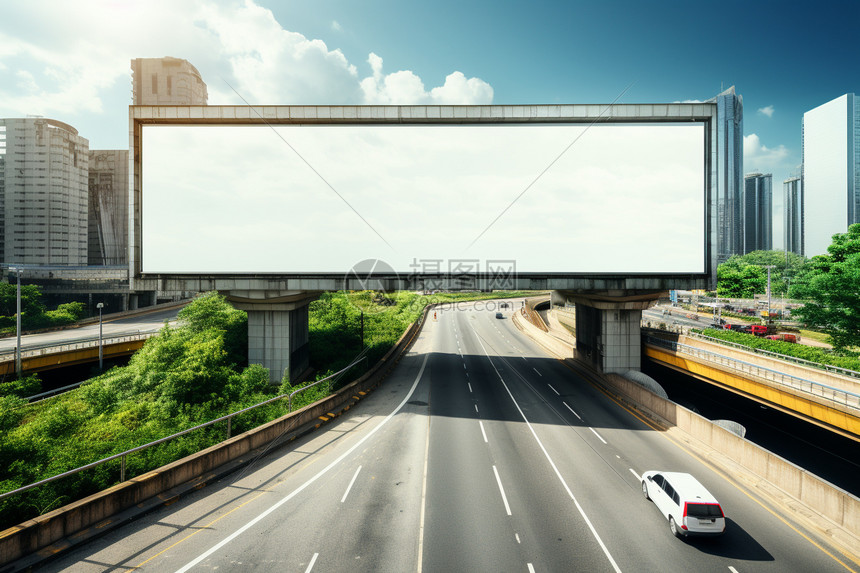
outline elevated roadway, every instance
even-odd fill
[[[649,571],[694,569],[698,571],[857,571],[858,562],[830,547],[822,534],[789,516],[695,454],[689,447],[650,426],[521,334],[508,318],[495,319],[496,309],[477,303],[439,314],[426,325],[416,343],[380,389],[317,432],[270,453],[242,471],[122,527],[45,565],[43,571],[95,571],[133,569],[157,571],[252,570],[319,571]],[[641,496],[639,475],[650,468],[692,472],[721,502],[728,518],[727,534],[720,539],[685,542],[673,538],[659,511]]]
[[[83,326],[54,331],[21,335],[22,368],[24,372],[35,372],[98,360],[99,325],[97,321]],[[105,316],[102,327],[105,358],[131,354],[142,346],[146,339],[158,332],[165,322],[174,322],[182,305],[172,304],[156,310],[124,313],[117,317]],[[15,356],[16,336],[0,339],[0,376],[15,373]]]
[[[644,355],[657,363],[694,376],[811,422],[856,440],[860,440],[860,379],[854,378],[783,361],[692,337],[664,337],[656,334],[644,337]]]

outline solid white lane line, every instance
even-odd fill
[[[538,375],[542,377],[542,375],[537,369],[533,367],[533,369]]]
[[[563,403],[578,419],[582,420],[578,413],[572,409],[566,402],[563,402]]]
[[[604,553],[616,573],[621,573],[620,569],[616,563],[591,522],[566,482],[529,421],[525,415],[499,372],[498,372],[480,338],[477,339],[485,353],[491,365],[496,372],[502,384],[533,436],[565,490],[574,503],[579,513],[587,525],[590,531]]]
[[[508,516],[512,515],[510,507],[503,487],[500,478],[499,474],[495,465],[493,465],[493,470],[504,504]]]
[[[359,466],[356,471],[351,480],[341,500],[341,503],[344,503],[357,477],[363,466]]]
[[[429,452],[430,435],[429,434],[429,416],[428,418],[428,425],[427,436],[425,446],[424,466],[422,483],[421,506],[419,520],[418,551],[417,560],[417,573],[422,573],[423,553],[423,539],[425,523],[426,498]]]
[[[641,476],[631,468],[629,468],[629,471],[636,477],[637,481],[641,482],[642,480]]]
[[[470,383],[468,381],[467,383],[469,390],[470,393],[473,393],[473,391]]]
[[[488,440],[482,421],[479,420],[479,423],[482,435],[485,443],[488,443]]]
[[[279,501],[271,506],[217,544],[178,570],[177,573],[184,573],[210,556],[256,524],[300,493],[355,451],[398,413],[411,398],[420,381],[430,354],[428,352],[424,359],[411,388],[398,406],[375,427],[345,452],[312,477]]]
[[[561,395],[560,394],[551,384],[547,384],[550,389],[557,395]]]
[[[527,563],[529,573],[535,573],[535,570],[532,564],[533,563]]]
[[[312,558],[306,570],[305,569],[305,573],[310,573],[318,557],[319,553],[315,553]]]
[[[589,428],[598,438],[599,439],[605,444],[607,444],[607,443],[593,428],[589,427]]]

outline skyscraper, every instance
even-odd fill
[[[751,173],[744,177],[744,254],[758,250],[772,250],[772,174]]]
[[[17,119],[0,119],[0,126],[5,134],[5,146],[0,149],[4,164],[0,172],[0,204],[2,208],[0,232],[3,236],[0,261],[7,264],[54,265],[87,265],[87,200],[88,140],[80,136],[72,126],[59,121],[38,117]]]
[[[133,94],[132,99],[133,105],[207,105],[208,95],[207,87],[197,69],[186,60],[172,57],[162,58],[139,58],[131,60]]]
[[[784,182],[784,250],[800,255],[804,255],[803,198],[802,179],[796,176],[788,178]]]
[[[743,150],[743,98],[735,93],[733,86],[708,101],[717,103],[717,143],[715,172],[716,176],[715,188],[717,196],[716,204],[717,248],[715,265],[723,262],[733,255],[744,253]]]
[[[123,265],[128,263],[128,150],[90,150],[89,155],[88,265]]]
[[[860,222],[860,111],[857,99],[853,92],[844,95],[804,113],[802,128],[802,155],[803,159],[802,180],[804,204],[804,237],[805,255],[812,256],[825,253],[832,240],[833,234],[846,232],[849,225]]]

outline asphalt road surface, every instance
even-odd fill
[[[107,318],[103,321],[103,336],[107,337],[158,331],[163,325],[165,320],[174,321],[181,307],[174,307],[149,313],[113,319]],[[96,323],[70,329],[36,334],[22,335],[22,350],[54,344],[59,345],[97,338],[99,334],[99,325]],[[16,343],[16,336],[0,339],[0,352],[14,350]]]
[[[270,453],[245,470],[126,525],[45,565],[48,571],[288,571],[400,572],[501,571],[523,572],[570,571],[823,572],[853,570],[857,565],[823,544],[819,538],[631,414],[562,363],[546,355],[512,325],[509,310],[496,320],[496,308],[479,302],[432,315],[413,348],[384,383],[362,402],[318,431]],[[639,474],[652,469],[690,472],[720,500],[727,517],[727,531],[721,538],[684,541],[674,538],[658,509],[641,495]]]

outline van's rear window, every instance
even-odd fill
[[[716,518],[723,517],[723,513],[720,506],[716,504],[688,503],[686,507],[686,515],[691,517],[700,518]]]

